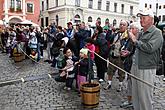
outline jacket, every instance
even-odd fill
[[[150,26],[146,32],[141,32],[139,35],[139,40],[135,42],[136,46],[138,50],[137,49],[138,53],[138,56],[135,57],[138,57],[138,68],[141,69],[156,69],[160,59],[161,48],[163,44],[163,40],[162,33],[159,29],[154,26]]]

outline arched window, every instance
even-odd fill
[[[99,17],[98,16],[97,21],[101,21],[101,18]]]
[[[77,23],[81,22],[81,21],[80,17],[77,13],[74,18],[75,22]]]
[[[88,18],[88,22],[92,22],[92,17],[90,15]]]

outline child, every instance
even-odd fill
[[[78,65],[77,82],[78,88],[79,90],[79,94],[80,92],[80,84],[84,82],[86,82],[87,78],[88,68],[88,58],[87,53],[88,55],[88,49],[84,48],[83,47],[80,51],[80,58],[79,62],[76,62],[75,65]]]
[[[90,76],[88,77],[91,78],[93,82],[94,78],[94,70],[93,72],[94,59],[95,45],[92,43],[94,43],[92,38],[88,38],[85,40],[86,44],[85,47],[89,49],[90,51],[90,66],[92,73],[88,75],[92,75]]]
[[[71,90],[74,77],[74,73],[72,73],[72,71],[74,67],[72,59],[72,53],[70,49],[69,48],[65,48],[63,51],[64,54],[66,59],[66,63],[65,67],[61,69],[62,71],[60,75],[60,77],[62,77],[66,76],[66,86],[63,88],[66,90]]]

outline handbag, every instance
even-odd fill
[[[164,63],[162,59],[160,59],[159,64],[157,66],[156,75],[163,75],[164,73]]]

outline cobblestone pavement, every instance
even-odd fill
[[[13,84],[15,85],[9,85],[2,87],[0,87],[0,110],[85,110],[85,109],[81,104],[81,99],[74,90],[68,91],[63,90],[64,84],[65,83],[60,83],[55,81],[51,78],[48,79],[35,81],[31,81],[23,83]],[[27,76],[33,76],[42,74],[55,72],[56,71],[52,68],[51,68],[49,64],[47,64],[42,61],[40,61],[44,63],[41,65],[37,64],[33,64],[30,60],[25,60],[22,62],[16,63],[5,54],[0,54],[0,81],[2,81],[19,78]],[[122,92],[118,93],[116,92],[117,82],[117,81],[115,77],[112,85],[112,89],[105,91],[103,90],[103,86],[105,86],[105,83],[101,84],[101,88],[100,101],[99,105],[96,109],[95,107],[94,110],[130,110],[128,109],[124,109],[120,108],[120,103],[121,105],[122,101],[126,100],[126,88],[124,88]],[[154,99],[154,104],[155,110],[165,110],[165,93],[163,93],[157,90],[155,90]],[[162,76],[156,78],[155,85],[159,87],[165,88],[165,84],[162,80]]]

